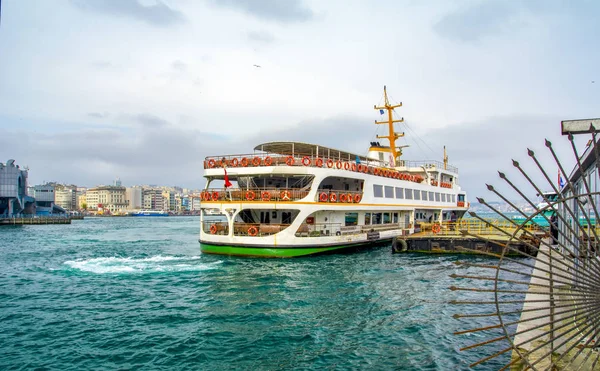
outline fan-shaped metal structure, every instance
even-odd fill
[[[478,352],[479,359],[470,366],[489,369],[491,364],[500,369],[564,370],[585,370],[600,369],[600,262],[598,256],[599,231],[596,221],[600,219],[599,144],[592,126],[590,130],[591,138],[583,153],[579,152],[572,135],[568,136],[574,159],[566,159],[576,164],[573,171],[567,172],[548,139],[546,145],[552,160],[552,170],[548,171],[532,150],[528,151],[538,182],[513,159],[513,164],[520,180],[512,180],[504,173],[498,173],[502,182],[520,197],[521,202],[512,201],[493,186],[488,184],[488,190],[513,208],[514,212],[501,212],[496,205],[479,198],[479,202],[487,207],[494,217],[508,221],[515,228],[499,229],[508,239],[500,254],[483,253],[496,259],[487,260],[475,259],[461,261],[459,272],[453,276],[458,284],[450,288],[460,293],[453,303],[465,307],[455,316],[465,328],[454,333],[470,343],[460,350]],[[489,215],[470,213],[472,217],[494,226]],[[563,174],[569,174],[562,188],[556,180],[557,169]],[[516,241],[525,242],[530,248],[526,252],[515,247]],[[537,203],[526,195],[534,191],[543,199]],[[547,231],[542,233],[530,227],[535,224]],[[525,183],[532,188],[528,190],[515,184]]]

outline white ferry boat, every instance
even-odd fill
[[[405,134],[394,132],[394,124],[404,119],[394,120],[392,111],[403,104],[390,105],[384,86],[385,105],[374,109],[387,111],[387,120],[375,123],[388,125],[388,135],[376,137],[389,139],[389,147],[373,141],[366,156],[309,143],[293,142],[270,142],[257,145],[253,154],[210,156],[204,160],[206,186],[202,193],[200,241],[202,253],[263,257],[294,257],[350,249],[380,243],[388,243],[395,237],[414,233],[423,224],[430,225],[435,234],[443,222],[461,219],[469,206],[466,193],[460,189],[457,167],[450,166],[444,150],[444,161],[410,161],[401,159],[402,148],[396,146],[395,141]]]
[[[130,213],[131,216],[139,217],[168,216],[170,215],[165,211],[161,210],[138,210],[140,211],[135,211]]]

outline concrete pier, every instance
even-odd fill
[[[12,217],[10,218],[0,218],[0,226],[5,225],[29,225],[52,224],[71,224],[71,218],[67,217]]]

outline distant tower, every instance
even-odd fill
[[[117,177],[114,182],[114,186],[120,186],[118,187],[122,186],[122,183],[119,177]]]

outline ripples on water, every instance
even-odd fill
[[[473,268],[463,269],[454,264],[459,258],[451,256],[392,255],[387,247],[351,254],[318,256],[296,259],[248,259],[201,255],[197,241],[199,222],[197,218],[171,217],[167,218],[89,218],[71,225],[10,227],[0,229],[0,369],[54,368],[59,369],[139,368],[156,369],[266,369],[383,369],[446,370],[467,369],[468,364],[490,353],[458,352],[460,347],[477,341],[479,335],[453,336],[452,331],[475,327],[476,322],[461,322],[452,318],[453,314],[484,309],[450,306],[446,303],[460,295],[447,289],[452,285],[464,284],[448,277],[451,273],[482,274]],[[484,366],[499,369],[500,362]]]

